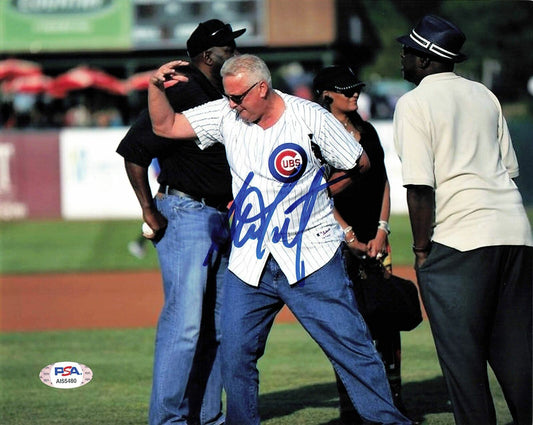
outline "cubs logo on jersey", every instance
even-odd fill
[[[276,148],[269,157],[269,168],[271,173],[275,179],[283,183],[289,183],[298,180],[304,172],[308,162],[305,150],[299,145],[292,143],[284,143]]]

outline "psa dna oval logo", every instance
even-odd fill
[[[75,362],[64,361],[54,363],[43,368],[39,375],[40,380],[45,384],[54,388],[67,389],[80,387],[92,381],[93,373],[89,367]]]
[[[285,183],[289,183],[298,180],[305,170],[307,165],[307,155],[302,147],[293,143],[286,143],[277,147],[272,153],[269,159],[269,169],[274,178],[279,181]]]

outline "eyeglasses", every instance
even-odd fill
[[[230,101],[231,100],[234,103],[238,105],[240,105],[249,92],[258,84],[259,84],[259,81],[258,81],[241,94],[239,95],[226,95]]]

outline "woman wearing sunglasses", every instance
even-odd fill
[[[371,167],[366,174],[350,175],[329,187],[333,197],[337,220],[344,230],[347,249],[345,255],[348,272],[354,284],[354,291],[361,313],[365,316],[365,306],[358,287],[358,281],[365,277],[365,269],[380,262],[379,267],[386,269],[386,273],[391,271],[388,218],[390,214],[390,188],[384,162],[384,152],[377,132],[369,122],[363,120],[358,112],[358,99],[361,91],[365,84],[358,80],[350,68],[343,66],[331,66],[320,70],[313,82],[313,90],[318,102],[335,116],[363,147],[369,156]],[[400,355],[401,351],[400,332],[396,330],[377,328],[367,320],[373,338],[384,363],[395,404],[405,414],[401,396]],[[353,407],[340,380],[337,375],[337,384],[339,391],[341,420],[343,424],[360,424],[364,423]],[[332,170],[331,181],[347,173]]]

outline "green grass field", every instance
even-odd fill
[[[145,425],[150,387],[154,329],[134,329],[130,330],[108,330],[26,333],[13,333],[0,335],[0,356],[2,360],[0,367],[0,423],[7,425]],[[261,380],[261,413],[264,425],[338,425],[337,397],[332,368],[318,347],[297,323],[291,324],[275,324],[269,339],[266,352],[259,364]],[[445,425],[454,424],[429,331],[429,325],[425,322],[414,330],[403,334],[403,374],[405,403],[412,413],[423,416],[427,425]],[[75,361],[89,366],[94,374],[93,380],[85,386],[70,390],[50,388],[39,381],[39,370],[55,361]],[[494,385],[500,425],[510,423],[511,419],[498,386]]]
[[[78,424],[101,425],[145,424],[150,390],[154,329],[132,329],[128,330],[107,330],[0,334],[0,423],[7,425],[74,425]],[[152,248],[145,259],[139,260],[129,254],[125,245],[139,234],[139,221],[108,221],[82,222],[37,221],[33,222],[0,222],[0,274],[17,273],[65,272],[80,271],[150,269],[158,268],[155,253]],[[267,346],[267,351],[259,365],[261,373],[261,412],[264,425],[337,425],[337,395],[331,366],[316,345],[298,324],[275,324]],[[426,425],[450,425],[453,421],[428,324],[424,322],[417,329],[402,334],[404,396],[407,407],[415,416],[424,416]],[[38,380],[39,371],[47,365],[59,361],[74,361],[87,365],[94,373],[93,381],[84,387],[68,390],[49,388]],[[408,265],[412,263],[410,227],[406,216],[395,216],[391,218],[393,257],[394,263]],[[499,423],[512,423],[501,392],[491,374]]]
[[[130,255],[127,249],[127,243],[140,235],[141,222],[137,220],[113,221],[58,221],[21,221],[0,223],[0,273],[5,273],[80,272],[111,270],[153,269],[158,267],[155,250],[149,249],[146,258],[140,260]]]
[[[127,249],[127,243],[137,237],[140,233],[141,222],[137,220],[95,221],[26,221],[0,222],[0,274],[85,271],[153,269],[158,268],[155,250],[150,246],[146,257],[140,260],[130,255]],[[393,216],[390,221],[392,226],[391,243],[393,247],[393,259],[396,264],[410,264],[413,258],[410,249],[411,232],[407,216]]]
[[[149,249],[146,257],[140,260],[130,255],[127,249],[127,243],[140,235],[141,222],[137,220],[89,221],[56,221],[26,221],[0,222],[0,274],[87,271],[157,269],[158,265],[154,249]],[[397,265],[411,265],[413,261],[411,229],[407,215],[394,215],[389,219],[392,230],[390,237],[393,263]],[[528,208],[528,214],[533,223],[533,208]]]

